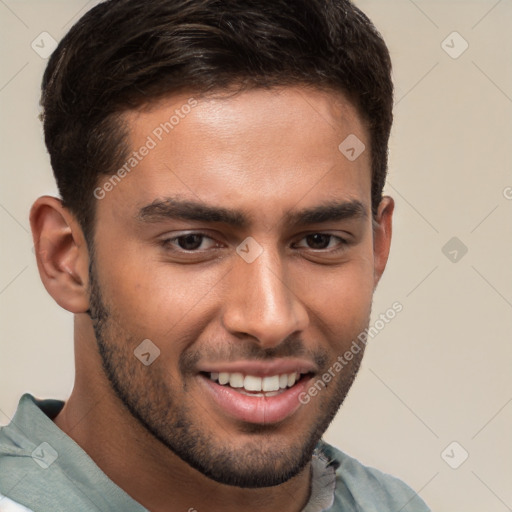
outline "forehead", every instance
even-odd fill
[[[129,145],[132,152],[128,157],[122,179],[104,199],[104,203],[115,205],[117,210],[130,215],[143,206],[163,197],[174,196],[202,201],[214,205],[226,205],[247,210],[256,206],[262,214],[285,213],[300,202],[302,207],[307,207],[319,200],[327,201],[335,199],[358,200],[369,205],[371,188],[370,143],[367,129],[356,109],[342,94],[298,87],[276,89],[255,89],[236,94],[205,97],[183,94],[167,98],[144,110],[127,113],[124,118],[129,130]],[[346,140],[361,144],[355,150],[360,154],[356,159],[348,158],[343,145]]]

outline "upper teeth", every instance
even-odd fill
[[[242,373],[237,373],[219,372],[221,373],[212,372],[210,375],[210,379],[217,381],[222,385],[228,384],[234,388],[243,388],[247,391],[259,392],[263,391],[266,392],[277,391],[284,388],[293,386],[300,376],[299,372],[294,372],[289,374],[285,374],[262,377],[247,375],[244,376]]]

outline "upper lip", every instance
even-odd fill
[[[210,373],[241,373],[245,375],[249,375],[261,377],[285,374],[289,374],[294,372],[303,373],[316,373],[317,369],[316,365],[310,361],[302,359],[291,358],[280,359],[269,361],[258,361],[242,360],[231,362],[205,363],[198,366],[199,372]]]

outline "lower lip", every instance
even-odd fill
[[[201,375],[200,380],[208,391],[217,405],[229,416],[245,422],[259,424],[269,424],[281,422],[296,412],[298,408],[302,405],[299,400],[299,395],[306,389],[310,379],[304,378],[298,382],[291,388],[287,388],[282,392],[274,396],[250,396],[240,393],[229,386],[225,385],[221,385],[205,376]]]

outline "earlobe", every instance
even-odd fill
[[[394,200],[388,196],[384,196],[380,203],[374,223],[373,237],[374,253],[374,287],[376,287],[383,273],[387,263],[390,249],[392,234],[392,219],[394,208]]]
[[[88,272],[89,258],[87,246],[82,230],[73,215],[64,207],[59,199],[48,196],[42,196],[33,204],[30,214],[30,221],[35,251],[39,273],[44,286],[48,292],[61,307],[74,313],[82,313],[88,310]]]

